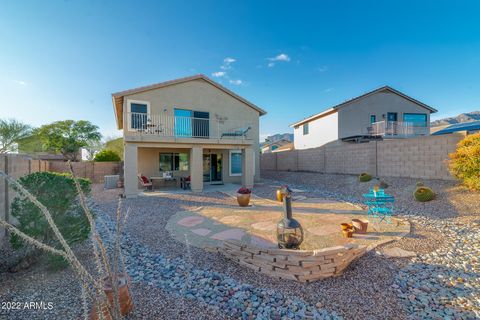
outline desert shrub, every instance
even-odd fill
[[[86,240],[90,232],[90,226],[88,221],[81,208],[77,198],[77,192],[74,180],[70,174],[63,174],[47,172],[37,172],[25,176],[19,179],[19,182],[49,210],[55,223],[68,243],[72,244]],[[17,227],[26,234],[42,242],[57,248],[59,245],[58,241],[44,216],[36,205],[24,197],[19,196],[13,199],[11,207],[11,213],[18,221]],[[26,245],[17,235],[11,234],[10,241],[13,248],[18,249]],[[83,192],[87,195],[91,189],[91,182],[87,179],[78,179]],[[52,267],[57,268],[64,266],[64,260],[52,255],[49,260]],[[21,192],[17,187],[15,191]]]
[[[371,180],[372,179],[371,175],[370,175],[367,173],[361,173],[359,176],[359,181],[362,182],[367,182]]]
[[[415,190],[414,195],[415,199],[420,202],[425,202],[433,200],[435,196],[434,192],[429,188],[425,187],[419,187]]]
[[[416,183],[416,187],[423,187],[424,185],[424,183],[420,181],[419,181],[417,182]]]
[[[104,149],[96,154],[94,158],[94,161],[99,162],[114,162],[119,161],[121,160],[119,155],[114,151],[106,149]]]
[[[456,151],[450,154],[449,168],[452,175],[463,182],[464,185],[471,189],[480,190],[480,132],[475,134],[469,135],[458,143]]]

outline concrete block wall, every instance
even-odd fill
[[[450,134],[452,135],[430,136],[407,139],[390,139],[381,141],[355,144],[337,141],[318,148],[261,154],[261,170],[296,171],[348,174],[358,174],[365,172],[380,176],[402,177],[451,180],[453,179],[448,170],[448,164],[449,154],[455,151],[457,143],[465,137],[461,134]]]
[[[121,174],[122,168],[122,164],[118,162],[73,162],[72,166],[74,174],[78,177],[91,179],[92,183],[103,183],[105,175],[112,175]],[[49,164],[49,171],[54,172],[65,173],[69,173],[70,169],[68,163],[64,162],[56,161],[51,161]]]

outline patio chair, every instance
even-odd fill
[[[191,178],[190,176],[186,177],[181,177],[180,180],[180,187],[184,190],[188,190],[186,189],[190,188]]]
[[[145,190],[150,190],[150,192],[153,188],[153,184],[152,183],[146,176],[139,174],[138,177],[140,183]]]
[[[222,133],[221,138],[226,137],[246,137],[247,132],[252,128],[249,125],[248,127],[240,128],[232,132],[228,132]]]

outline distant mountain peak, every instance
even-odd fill
[[[450,124],[464,123],[474,121],[479,121],[480,119],[480,111],[471,111],[473,112],[464,113],[457,115],[459,116],[454,117],[450,117],[437,120],[431,122],[431,126],[452,125]]]

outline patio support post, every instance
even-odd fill
[[[203,192],[203,148],[199,146],[191,147],[190,154],[190,162],[191,190],[194,192]]]
[[[134,144],[126,143],[124,149],[124,177],[125,197],[133,197],[137,196],[139,191],[138,188],[138,147]]]
[[[255,171],[254,164],[254,152],[252,148],[246,148],[242,150],[242,185],[248,188],[252,188],[254,184],[254,175]]]

